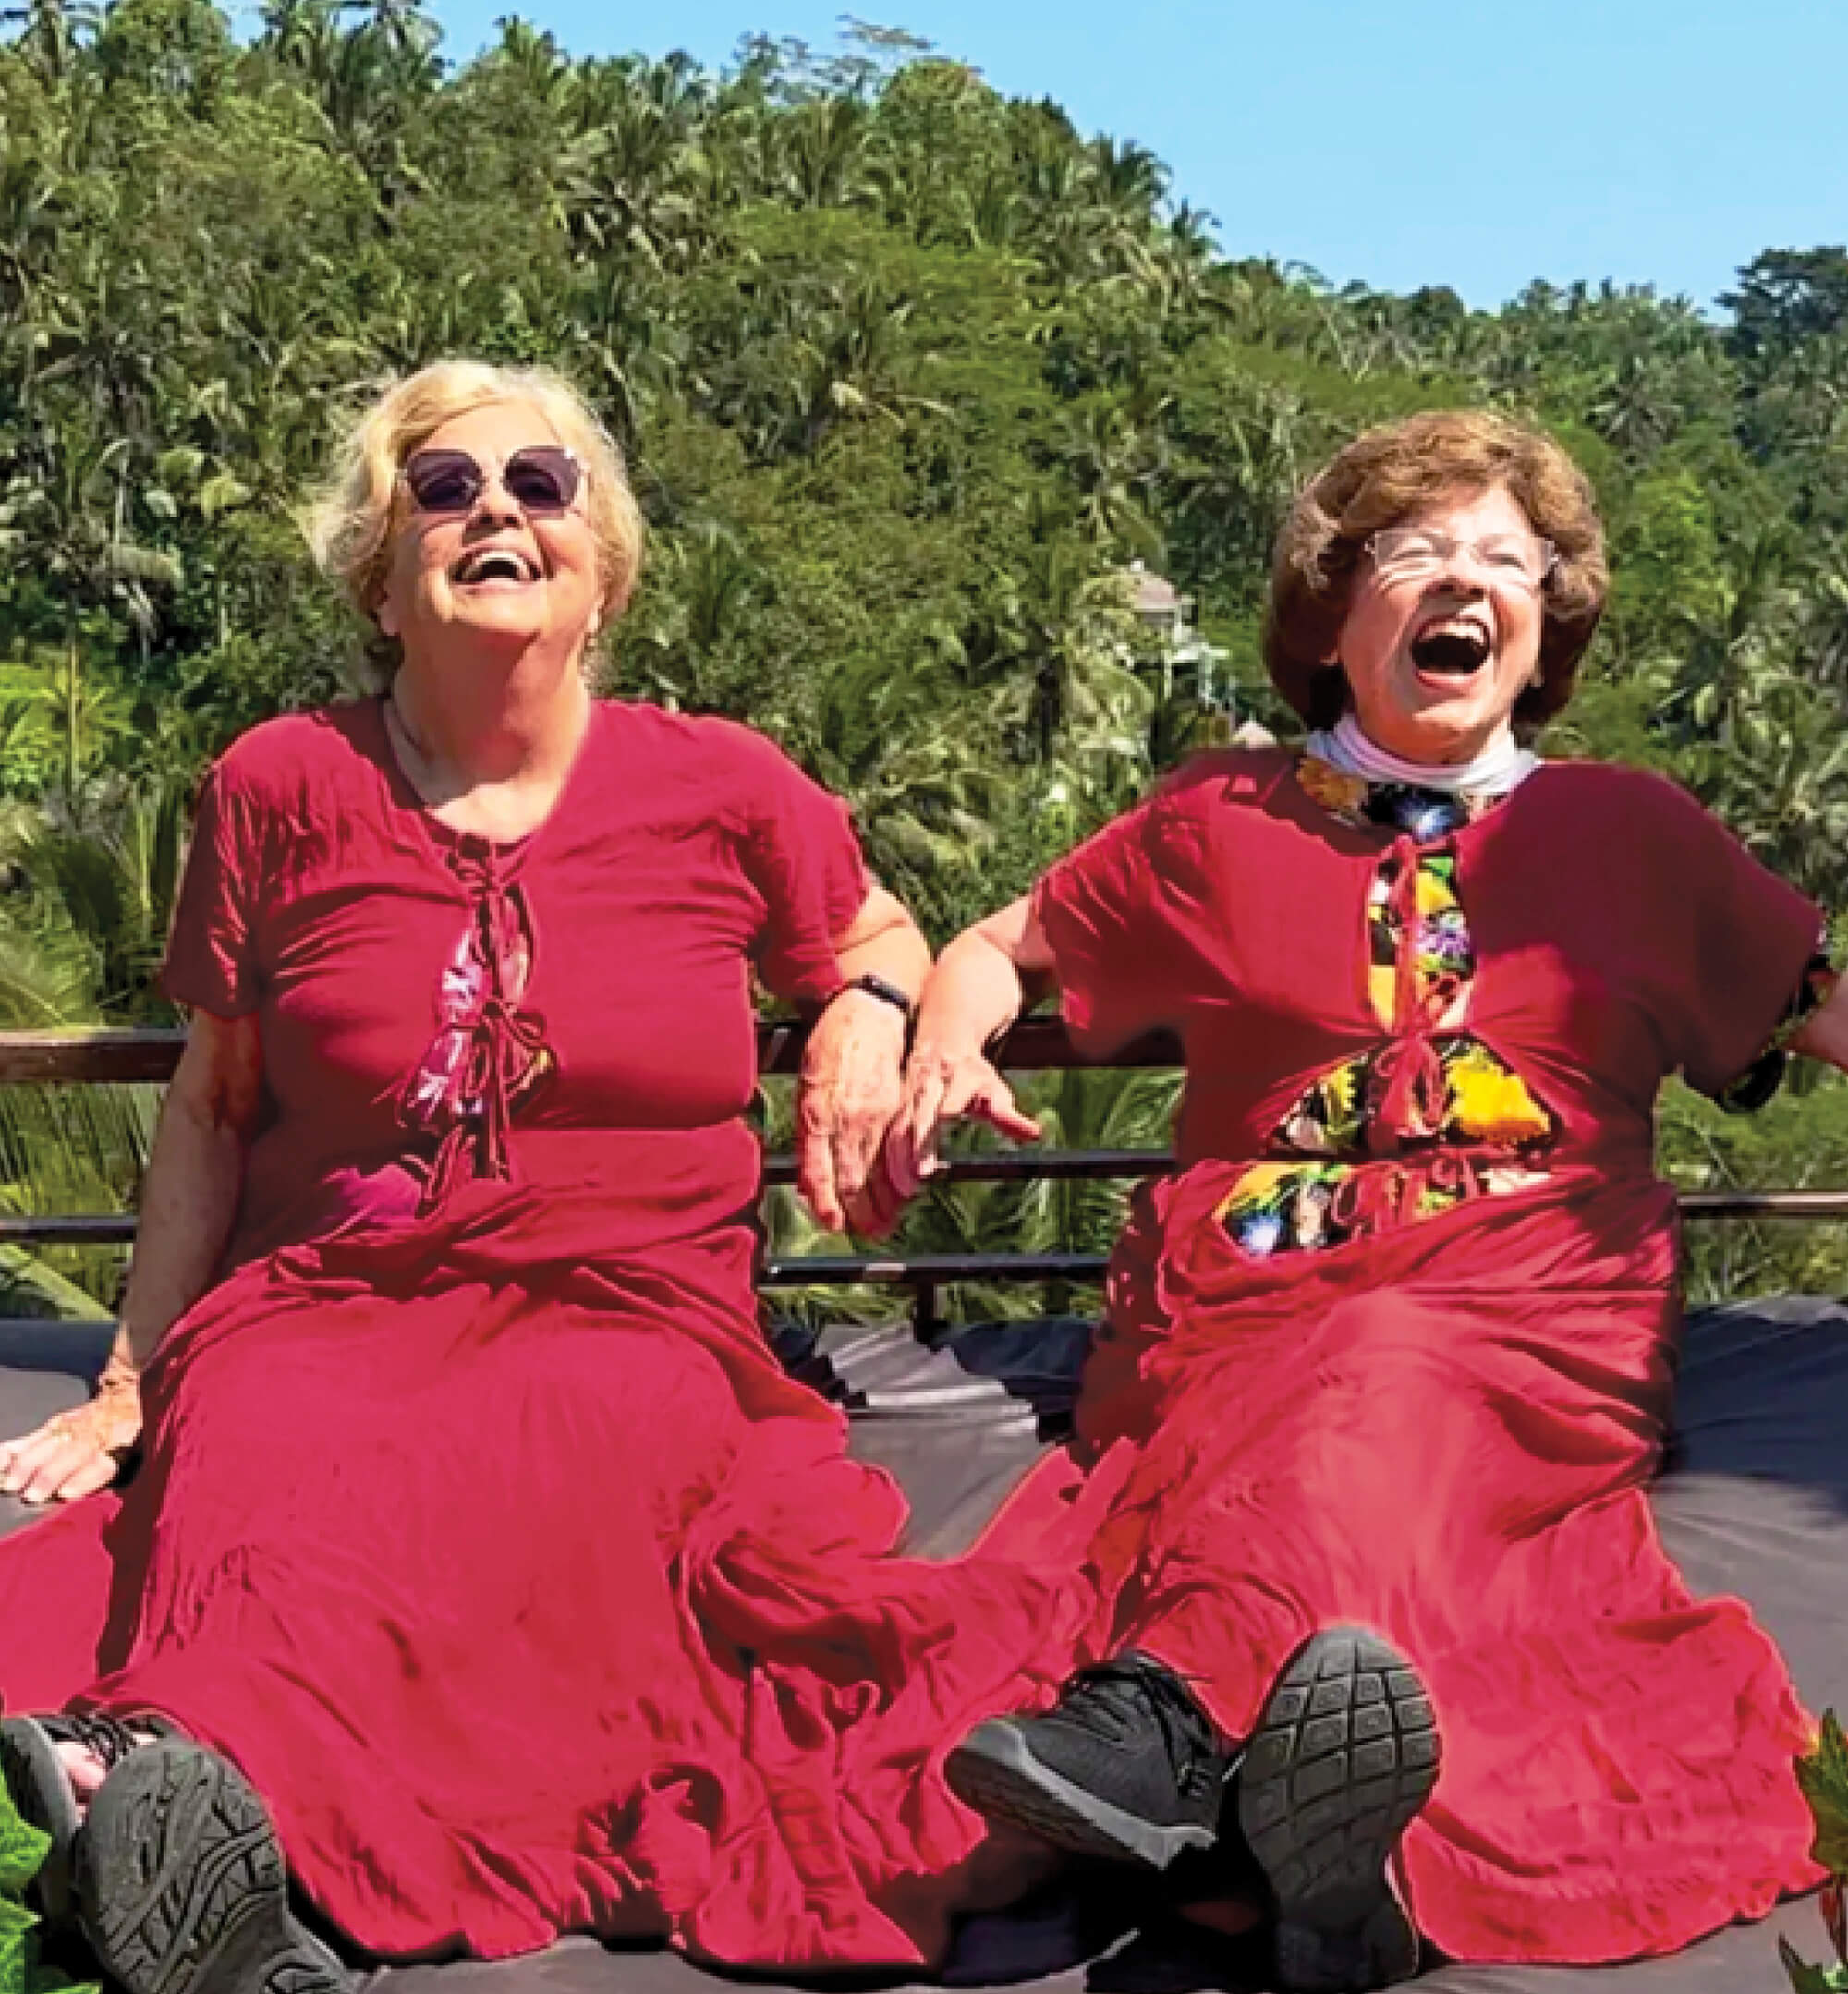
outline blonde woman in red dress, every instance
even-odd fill
[[[868,878],[845,809],[748,728],[591,697],[586,647],[633,585],[641,528],[617,451],[576,395],[551,376],[451,362],[398,383],[360,420],[322,522],[322,550],[395,661],[383,696],[265,723],[231,747],[206,781],[164,980],[192,1019],[156,1145],[117,1347],[93,1404],[0,1451],[0,1488],[63,1507],[0,1549],[0,1686],[10,1712],[0,1736],[9,1784],[56,1839],[44,1908],[78,1916],[111,1977],[134,1994],[332,1994],[347,1970],[291,1913],[283,1864],[332,1925],[375,1955],[514,1954],[573,1929],[670,1935],[696,1950],[766,1957],[916,1951],[870,1900],[912,1848],[850,1863],[836,1768],[796,1749],[853,1714],[830,1702],[845,1640],[826,1618],[841,1598],[862,1601],[870,1643],[893,1639],[866,1569],[890,1548],[904,1512],[886,1478],[846,1461],[842,1416],[777,1368],[756,1316],[753,979],[819,1014],[802,1084],[802,1184],[828,1224],[856,1204],[896,1099],[906,1011],[930,958],[907,914]],[[931,1628],[930,1582],[910,1591],[910,1627]],[[114,1489],[123,1453],[140,1444],[140,1475]]]
[[[1068,1685],[972,1728],[949,1758],[950,1783],[973,1806],[1073,1852],[1158,1867],[1217,1843],[1224,1878],[1255,1861],[1274,1926],[1282,1987],[1368,1989],[1412,1976],[1421,1942],[1465,1962],[1601,1962],[1669,1951],[1816,1880],[1793,1762],[1810,1734],[1776,1648],[1736,1599],[1694,1599],[1658,1542],[1645,1492],[1660,1459],[1679,1326],[1674,1196],[1652,1170],[1653,1105],[1670,1074],[1721,1099],[1762,1096],[1785,1044],[1839,1064],[1848,1058],[1848,1006],[1821,961],[1822,917],[1671,783],[1622,768],[1540,760],[1526,743],[1566,702],[1605,598],[1602,539],[1588,487],[1556,445],[1492,414],[1429,414],[1360,438],[1310,482],[1279,541],[1266,643],[1272,677],[1312,729],[1307,752],[1225,751],[1199,760],[946,950],[927,988],[888,1169],[903,1194],[928,1176],[942,1129],[964,1115],[1033,1133],[983,1050],[1048,978],[1081,1047],[1099,1055],[1156,1027],[1178,1033],[1187,1070],[1173,1175],[1141,1197],[1113,1262],[1105,1327],[1079,1402],[1079,1456],[1041,1472],[991,1532],[990,1549],[1077,1571],[1092,1592]]]

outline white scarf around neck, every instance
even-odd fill
[[[1511,732],[1504,731],[1477,759],[1459,764],[1424,764],[1404,760],[1378,746],[1362,729],[1355,713],[1349,709],[1331,730],[1316,730],[1307,740],[1308,751],[1339,771],[1369,783],[1392,784],[1447,793],[1467,792],[1500,796],[1514,789],[1542,764],[1539,757],[1518,745]]]

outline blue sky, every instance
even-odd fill
[[[1644,282],[1708,305],[1760,249],[1848,241],[1848,0],[865,0],[864,18],[908,29],[978,67],[1003,92],[1056,98],[1085,129],[1140,140],[1171,165],[1174,193],[1213,212],[1226,254],[1266,254],[1389,288],[1448,283],[1473,304],[1496,305],[1535,277]],[[525,0],[519,10],[577,55],[685,49],[711,66],[727,62],[743,34],[756,30],[833,46],[840,12],[815,0],[687,0],[648,11],[589,0]],[[480,48],[511,0],[434,0],[453,57]]]

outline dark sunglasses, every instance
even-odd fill
[[[399,473],[418,510],[428,514],[458,515],[472,511],[491,476],[472,456],[459,449],[435,448],[418,451],[407,459]],[[499,480],[504,490],[529,513],[561,513],[570,508],[583,482],[584,469],[575,454],[561,445],[534,445],[513,452],[501,468]]]

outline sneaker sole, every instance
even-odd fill
[[[1432,1703],[1416,1669],[1391,1645],[1367,1629],[1329,1629],[1311,1638],[1285,1668],[1264,1707],[1248,1745],[1237,1785],[1240,1828],[1269,1880],[1277,1906],[1276,1963],[1280,1987],[1290,1994],[1364,1994],[1413,1977],[1419,1965],[1418,1934],[1394,1891],[1389,1866],[1404,1829],[1430,1797],[1439,1775],[1441,1747]]]
[[[980,1725],[946,1757],[945,1777],[953,1793],[983,1817],[1014,1825],[1066,1852],[1118,1863],[1140,1864],[1161,1871],[1186,1850],[1210,1847],[1217,1838],[1210,1829],[1188,1826],[1162,1826],[1128,1813],[1068,1781],[1036,1758],[1014,1723],[995,1719]]]
[[[29,1717],[0,1720],[0,1775],[18,1812],[26,1822],[49,1837],[51,1845],[32,1884],[39,1910],[47,1927],[55,1931],[71,1928],[76,1919],[71,1874],[72,1854],[81,1822],[73,1788],[51,1737],[38,1722]]]
[[[107,1975],[128,1994],[349,1994],[354,1981],[331,1950],[298,1924],[289,1910],[286,1866],[273,1829],[256,1792],[228,1762],[197,1745],[172,1740],[141,1749],[110,1774],[91,1806],[77,1849],[76,1887],[86,1935]]]

